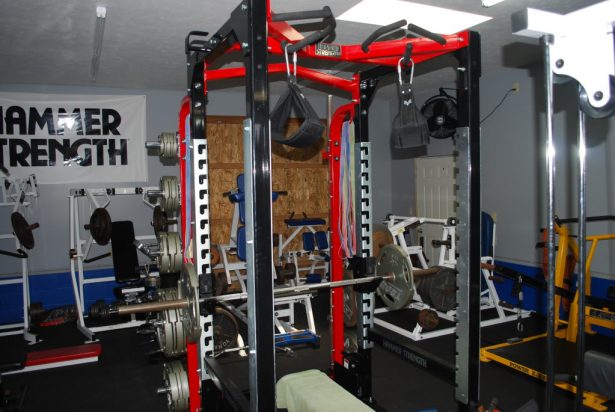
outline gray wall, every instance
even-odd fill
[[[496,254],[499,259],[536,266],[540,265],[540,254],[533,246],[540,238],[538,229],[546,225],[546,213],[545,122],[542,68],[538,67],[530,70],[506,69],[484,75],[481,84],[481,112],[483,116],[497,104],[505,92],[516,82],[520,82],[520,92],[512,94],[496,113],[482,124],[482,179],[483,209],[497,214],[497,237]],[[576,89],[573,84],[556,86],[555,95],[556,182],[556,214],[563,218],[577,216],[577,128]],[[612,160],[615,155],[613,144],[615,119],[611,118],[601,120],[587,119],[587,216],[614,214],[613,171]],[[613,261],[614,249],[603,245],[598,250],[592,270],[597,276],[610,277],[615,267]],[[614,228],[612,224],[589,223],[588,234],[612,233]],[[570,230],[577,232],[574,224]]]

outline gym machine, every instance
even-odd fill
[[[591,352],[586,352],[585,337],[586,293],[579,293],[578,300],[576,352],[576,373],[572,376],[556,376],[555,369],[556,320],[555,289],[556,232],[555,227],[555,154],[553,120],[553,84],[573,80],[578,82],[578,129],[579,167],[578,204],[578,248],[579,264],[578,284],[582,291],[586,283],[587,266],[586,223],[586,158],[585,117],[606,118],[615,113],[615,90],[613,80],[615,73],[615,54],[613,42],[613,25],[612,12],[615,7],[615,0],[609,0],[563,15],[529,8],[512,16],[513,33],[526,37],[539,38],[543,47],[546,121],[547,203],[548,285],[547,298],[547,322],[545,411],[553,411],[553,385],[559,381],[574,382],[576,389],[575,404],[576,410],[581,410],[584,402],[584,376],[586,359]],[[612,371],[615,367],[613,358],[597,353],[591,361],[591,367],[607,367]],[[587,47],[586,38],[592,38],[592,47]]]
[[[38,189],[35,175],[29,175],[23,178],[16,178],[11,176],[8,170],[0,165],[0,206],[10,209],[12,234],[0,234],[0,239],[14,240],[16,251],[0,250],[0,255],[21,259],[21,278],[6,278],[0,279],[0,285],[22,284],[23,323],[0,325],[0,336],[10,335],[23,333],[25,340],[30,344],[37,343],[37,337],[30,331],[29,310],[30,304],[28,258],[27,250],[33,249],[35,245],[33,230],[39,227],[38,223],[29,224],[21,212],[32,205],[32,200],[38,197]]]
[[[84,288],[87,284],[118,281],[123,282],[133,282],[144,276],[159,276],[149,270],[146,264],[145,273],[141,274],[136,254],[122,256],[121,254],[135,248],[148,256],[157,267],[159,274],[177,273],[181,270],[182,254],[181,240],[177,231],[168,231],[169,227],[173,228],[178,221],[168,218],[167,212],[171,213],[179,209],[179,198],[177,178],[172,176],[165,176],[160,179],[160,187],[72,188],[69,192],[69,215],[71,278],[78,316],[78,328],[89,341],[94,341],[94,332],[122,328],[141,326],[144,322],[133,317],[130,322],[86,328],[84,317],[85,303]],[[153,210],[152,225],[156,236],[148,235],[135,236],[132,222],[127,221],[113,222],[107,208],[115,196],[139,196],[145,205]],[[84,277],[84,265],[110,256],[113,257],[115,276],[88,278]],[[81,224],[80,202],[81,198],[86,198],[92,211],[88,223],[82,226],[87,232],[87,239],[83,239]],[[116,253],[106,252],[96,256],[90,256],[95,244],[103,246],[110,242],[117,247]],[[133,288],[129,286],[125,292],[133,295],[138,292],[145,292],[145,287]],[[152,241],[158,246],[156,251],[151,251],[151,245],[145,244]],[[160,206],[150,200],[160,198]],[[123,244],[116,246],[112,239]],[[92,311],[97,315],[98,306]]]

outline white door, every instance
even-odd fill
[[[455,162],[453,156],[439,156],[435,157],[415,158],[416,196],[416,208],[418,217],[445,219],[455,216]],[[419,230],[419,235],[429,266],[437,265],[439,250],[432,247],[431,242],[436,239],[440,240],[442,236],[442,229],[441,225],[423,224]]]

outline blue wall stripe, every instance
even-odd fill
[[[70,272],[34,275],[29,276],[31,302],[41,302],[46,310],[65,305],[74,305],[74,300]],[[0,324],[23,322],[22,284],[13,284],[0,286]],[[93,303],[100,299],[110,303],[116,300],[112,290],[120,284],[113,282],[102,282],[104,283],[86,284],[84,289],[86,313]],[[112,268],[100,269],[84,271],[84,278],[90,279],[114,276],[114,272]]]

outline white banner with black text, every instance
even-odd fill
[[[56,184],[106,182],[142,182],[147,180],[147,164],[145,144],[146,132],[146,97],[141,95],[122,96],[39,94],[0,92],[0,165],[16,178],[34,174],[40,184]]]

